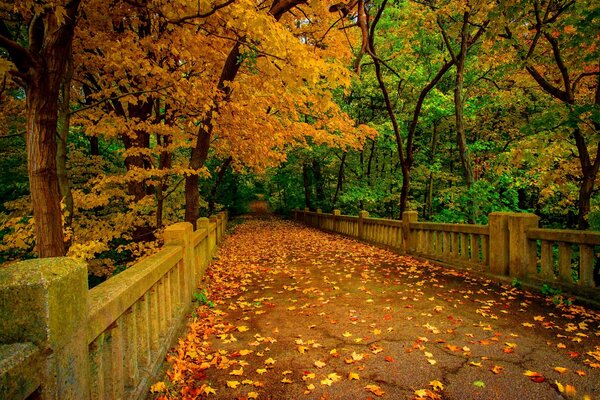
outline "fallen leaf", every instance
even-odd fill
[[[354,372],[350,372],[348,376],[348,379],[351,380],[358,380],[360,379],[359,374],[358,374]]]
[[[235,389],[236,388],[240,385],[240,382],[238,381],[226,381],[226,383],[227,387]]]
[[[372,385],[369,385],[365,386],[365,390],[366,389],[377,396],[383,396],[384,393],[385,395],[385,391],[382,390],[380,386],[374,385],[370,384]]]

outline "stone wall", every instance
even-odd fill
[[[196,232],[190,223],[178,223],[165,228],[165,248],[89,291],[87,284],[87,268],[84,263],[67,258],[53,258],[24,261],[0,270],[0,398],[18,400],[29,398],[56,399],[136,399],[145,397],[149,385],[160,370],[167,351],[177,337],[191,308],[193,296],[216,249],[223,236],[227,222],[227,213],[221,213],[213,217],[198,219]]]

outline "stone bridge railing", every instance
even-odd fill
[[[538,227],[539,218],[533,214],[496,212],[489,214],[488,225],[453,224],[417,222],[417,212],[404,212],[401,220],[369,218],[367,211],[361,211],[358,216],[341,215],[339,210],[334,210],[332,214],[323,213],[319,210],[313,212],[306,210],[293,210],[295,219],[310,226],[337,233],[371,243],[390,247],[401,252],[450,265],[468,268],[501,278],[518,279],[538,286],[544,283],[573,293],[598,304],[600,297],[600,232],[542,229]]]
[[[221,213],[209,219],[199,218],[195,232],[190,223],[178,223],[167,227],[164,234],[165,244],[163,249],[89,291],[86,264],[67,258],[53,258],[24,261],[0,270],[0,399],[133,399],[144,398],[153,379],[160,369],[167,351],[184,326],[186,314],[191,310],[193,295],[223,235],[227,222],[227,213]]]

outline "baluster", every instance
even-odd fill
[[[469,238],[468,234],[464,233],[460,233],[460,252],[461,258],[467,260],[470,258],[469,249]]]
[[[489,239],[487,235],[480,235],[481,241],[481,264],[488,266],[489,250],[489,242],[488,244]]]
[[[443,254],[442,250],[443,248],[443,236],[441,231],[437,231],[435,232],[436,238],[436,243],[435,254],[438,256],[442,256]]]
[[[555,277],[553,266],[553,261],[552,242],[546,241],[541,241],[541,256],[540,260],[541,270],[541,275],[542,279],[553,280]]]
[[[124,326],[125,330],[124,335],[126,339],[124,342],[124,364],[125,386],[132,392],[137,386],[139,378],[138,369],[138,338],[137,323],[136,308],[134,304],[124,315]]]
[[[103,351],[105,336],[103,332],[89,345],[89,358],[90,362],[89,366],[91,379],[90,380],[90,398],[93,400],[101,400],[105,399],[105,386],[103,358]]]
[[[158,351],[159,345],[159,305],[157,289],[157,284],[150,289],[149,294],[149,313],[148,317],[150,321],[150,342],[152,354],[153,356]]]
[[[459,257],[459,247],[458,243],[459,239],[459,234],[455,232],[452,232],[451,235],[452,256],[453,259],[458,259]]]
[[[594,259],[593,246],[587,245],[580,245],[580,261],[579,282],[578,280],[579,285],[590,287],[594,287],[595,285],[593,277],[594,263]]]
[[[108,371],[110,376],[110,382],[108,382],[107,393],[112,393],[111,399],[122,399],[124,394],[124,366],[123,343],[123,330],[121,326],[123,318],[119,318],[110,331],[110,339],[105,349],[105,357],[110,360],[111,367]]]
[[[570,244],[563,242],[559,242],[559,275],[560,279],[566,282],[573,283],[572,274],[571,264],[572,252],[572,248]]]
[[[470,258],[471,262],[475,263],[479,263],[479,235],[475,234],[470,234],[470,247],[471,251]]]
[[[150,363],[150,333],[149,296],[146,292],[143,297],[136,303],[136,311],[138,335],[139,340],[138,355],[138,365],[142,367],[148,367]]]
[[[162,338],[166,335],[167,327],[166,302],[166,294],[164,281],[164,277],[159,280],[156,286],[157,286],[157,293],[159,328],[159,333]]]

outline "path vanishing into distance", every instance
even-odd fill
[[[577,305],[554,304],[552,298],[529,292],[464,271],[450,269],[343,237],[322,232],[291,222],[264,216],[246,218],[231,229],[206,275],[206,297],[198,295],[199,302],[182,337],[167,357],[166,374],[152,386],[150,398],[169,399],[379,399],[600,399],[600,313]]]

